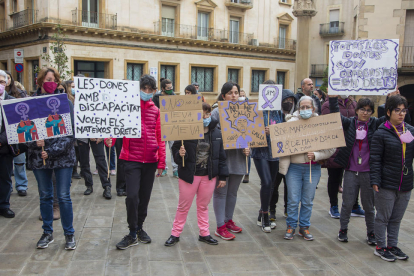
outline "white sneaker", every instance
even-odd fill
[[[98,170],[97,169],[91,173],[94,175],[98,175]]]
[[[111,170],[110,173],[113,177],[114,176],[116,175],[116,170]]]

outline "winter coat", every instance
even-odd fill
[[[160,96],[170,96],[176,95],[173,91],[173,94],[171,95],[166,95],[168,94],[164,95],[162,93],[162,91],[160,91],[155,94],[154,95],[152,99],[152,100],[154,103],[156,107],[160,108],[159,99]]]
[[[212,118],[209,127],[209,133],[204,135],[209,135],[210,147],[210,151],[208,161],[208,176],[210,180],[219,175],[219,180],[225,181],[229,174],[227,165],[226,164],[226,154],[223,147],[223,142],[221,132],[218,128],[216,128],[218,121]],[[196,169],[196,155],[198,140],[184,140],[184,147],[186,151],[184,158],[185,165],[182,167],[182,158],[179,153],[182,143],[181,141],[175,141],[172,147],[172,151],[175,163],[178,165],[178,172],[179,178],[192,185]]]
[[[405,166],[407,169],[407,175],[403,174],[403,158],[402,144],[399,137],[392,126],[390,127],[388,122],[381,125],[373,136],[371,144],[370,159],[370,181],[371,185],[377,185],[381,190],[381,188],[406,192],[413,190],[413,170],[414,146],[414,141],[406,144],[406,153]],[[405,124],[405,128],[414,134],[414,129],[411,125]]]
[[[313,94],[312,93],[311,97],[314,101],[315,105],[317,109],[317,114],[320,115],[321,115],[321,103],[318,97]],[[306,95],[305,94],[301,92],[298,92],[295,96],[298,103],[300,99],[301,98]]]
[[[73,167],[76,162],[76,156],[74,147],[75,143],[75,139],[73,135],[63,137],[47,139],[44,140],[45,144],[44,149],[47,153],[49,158],[45,159],[45,165],[43,165],[43,160],[41,157],[42,148],[37,146],[37,142],[31,142],[27,143],[28,149],[28,167],[33,170],[34,169],[53,169]],[[74,119],[73,106],[72,102],[68,100],[70,110],[72,125],[72,129],[74,125]],[[42,94],[40,89],[38,89],[34,96],[44,96],[50,94]],[[59,90],[55,90],[54,94],[59,94],[62,92]]]
[[[330,107],[329,102],[330,100],[335,101],[337,102],[337,106],[339,106],[339,111],[341,114],[341,116],[343,116],[347,118],[355,117],[356,115],[355,111],[357,104],[355,101],[348,99],[345,105],[345,100],[336,98],[329,98],[328,96],[328,100],[322,105],[322,115],[330,114]],[[329,159],[325,160],[324,164],[321,166],[324,168],[343,168],[344,166],[337,164],[334,160],[336,157],[340,149],[337,149],[335,153]],[[337,110],[336,107],[335,110]],[[354,135],[355,137],[355,132]]]
[[[136,162],[147,163],[154,163],[158,162],[158,169],[165,169],[165,157],[166,159],[165,143],[161,139],[161,133],[160,112],[152,100],[146,101],[141,100],[141,138],[123,138],[123,144],[119,159]],[[117,141],[114,137],[112,140],[112,146]],[[105,143],[107,146],[107,139],[105,139]]]
[[[289,156],[280,157],[279,162],[279,173],[283,175],[286,175],[288,170],[291,163],[299,164],[303,164],[309,162],[309,160],[307,156],[307,153],[300,153],[302,154],[298,154]],[[315,156],[315,160],[316,162],[327,159],[333,155],[336,149],[337,148],[332,148],[330,149],[322,150],[314,152]],[[287,122],[291,122],[301,120],[298,110],[291,115],[286,115],[286,120]],[[315,113],[313,113],[312,117],[314,117],[319,116]]]
[[[349,163],[353,148],[354,144],[356,141],[356,131],[358,122],[357,117],[353,117],[349,118],[341,114],[341,119],[346,143],[346,147],[342,147],[337,152],[333,163],[338,165],[342,168],[349,169]],[[371,144],[372,138],[374,134],[380,125],[386,121],[386,117],[379,118],[371,117],[368,123],[368,128],[367,133],[369,146],[371,150]],[[331,113],[339,112],[338,103],[336,100],[331,98],[329,100]]]
[[[1,146],[0,147],[0,155],[10,154],[10,151],[8,143],[6,131],[5,126],[4,118],[2,116],[1,122],[0,141]],[[15,98],[11,96],[5,91],[4,90],[5,95],[3,100],[6,100],[15,99]]]

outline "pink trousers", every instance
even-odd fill
[[[209,222],[208,205],[211,199],[215,188],[216,182],[216,178],[209,180],[207,176],[194,176],[194,180],[192,184],[190,184],[180,179],[179,180],[179,201],[171,235],[179,237],[183,230],[184,226],[186,222],[187,216],[192,204],[195,195],[197,194],[196,204],[197,206],[197,212],[198,224],[200,236],[206,236],[210,235],[209,226]]]

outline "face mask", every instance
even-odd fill
[[[357,129],[356,132],[356,139],[359,140],[364,140],[367,134],[367,131],[364,129]]]
[[[400,138],[401,142],[405,143],[409,143],[413,141],[414,140],[414,136],[412,135],[410,131],[407,130],[406,133],[405,133],[401,135],[400,134]]]
[[[1,84],[0,85],[0,96],[2,96],[3,95],[5,90],[5,86]]]
[[[165,93],[168,95],[172,95],[173,94],[173,90],[165,90]]]
[[[348,95],[341,95],[339,96],[343,99],[347,99],[348,97]]]
[[[293,103],[289,102],[284,102],[286,103],[282,103],[282,109],[285,111],[291,111],[292,107],[293,107]]]
[[[72,88],[71,91],[72,95],[75,95],[75,88]]]
[[[146,102],[150,100],[151,98],[152,100],[153,94],[148,94],[142,91],[140,91],[140,96],[142,100]]]
[[[43,89],[44,89],[46,93],[51,94],[53,94],[56,89],[58,85],[57,83],[53,82],[44,82],[43,85]]]
[[[239,97],[239,101],[245,101],[246,99],[246,97]]]
[[[300,116],[304,119],[308,119],[312,116],[313,112],[313,111],[309,109],[307,110],[300,110]]]
[[[205,118],[203,119],[203,123],[204,127],[210,126],[209,125],[211,121],[211,117],[207,118]]]

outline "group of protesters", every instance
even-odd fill
[[[70,187],[73,178],[84,177],[86,189],[84,195],[93,194],[93,179],[90,164],[90,148],[95,159],[96,167],[103,189],[103,197],[110,200],[112,196],[108,169],[116,178],[117,196],[126,196],[125,202],[129,232],[116,246],[120,250],[143,243],[151,243],[151,237],[143,230],[155,178],[167,175],[167,150],[171,157],[174,178],[178,178],[179,196],[177,209],[170,236],[165,242],[165,246],[173,246],[179,242],[195,195],[199,233],[199,241],[215,246],[219,242],[210,234],[208,206],[212,198],[216,224],[215,236],[225,240],[233,240],[244,231],[234,215],[240,183],[249,181],[245,171],[252,158],[260,180],[260,205],[258,209],[257,224],[263,232],[269,233],[276,228],[276,207],[279,197],[279,185],[284,182],[284,213],[287,227],[284,238],[291,241],[296,234],[308,241],[315,240],[310,230],[313,202],[323,167],[328,169],[328,192],[331,206],[329,213],[331,217],[340,221],[338,241],[348,242],[348,228],[351,215],[365,217],[367,244],[375,246],[374,254],[387,261],[407,260],[408,256],[398,248],[398,235],[401,222],[408,204],[413,186],[414,129],[410,124],[407,100],[396,91],[388,95],[385,105],[381,107],[384,115],[379,118],[374,117],[374,103],[370,98],[362,97],[356,102],[351,95],[326,95],[320,90],[314,90],[312,79],[304,79],[301,83],[301,92],[294,94],[290,89],[282,89],[282,110],[264,111],[263,118],[268,147],[224,150],[218,110],[203,100],[202,106],[204,131],[204,139],[167,142],[161,140],[161,125],[159,105],[159,96],[175,96],[172,80],[162,79],[159,92],[154,77],[144,74],[140,79],[141,123],[141,138],[131,138],[81,139],[72,135],[13,145],[8,144],[4,121],[1,126],[0,145],[0,215],[10,219],[16,215],[10,208],[10,195],[12,191],[12,175],[14,170],[17,191],[20,196],[27,195],[26,159],[28,169],[32,170],[37,182],[40,201],[40,217],[43,221],[43,233],[37,244],[38,249],[47,248],[53,241],[53,220],[60,218],[65,237],[65,250],[75,250],[76,244]],[[340,112],[347,147],[326,149],[277,158],[273,158],[269,125],[305,120],[325,114]],[[57,69],[44,67],[38,74],[37,81],[38,88],[33,97],[64,93],[68,95],[72,124],[74,120],[75,83],[70,80],[62,83]],[[0,70],[0,102],[28,96],[16,87],[10,73]],[[223,84],[217,101],[246,101],[238,83],[229,81]],[[105,153],[110,154],[113,148],[116,152],[116,168],[108,168]],[[198,94],[198,83],[185,87],[183,94]],[[342,206],[339,213],[338,194],[342,191]],[[276,84],[271,79],[264,84]],[[80,162],[80,176],[76,170]]]

